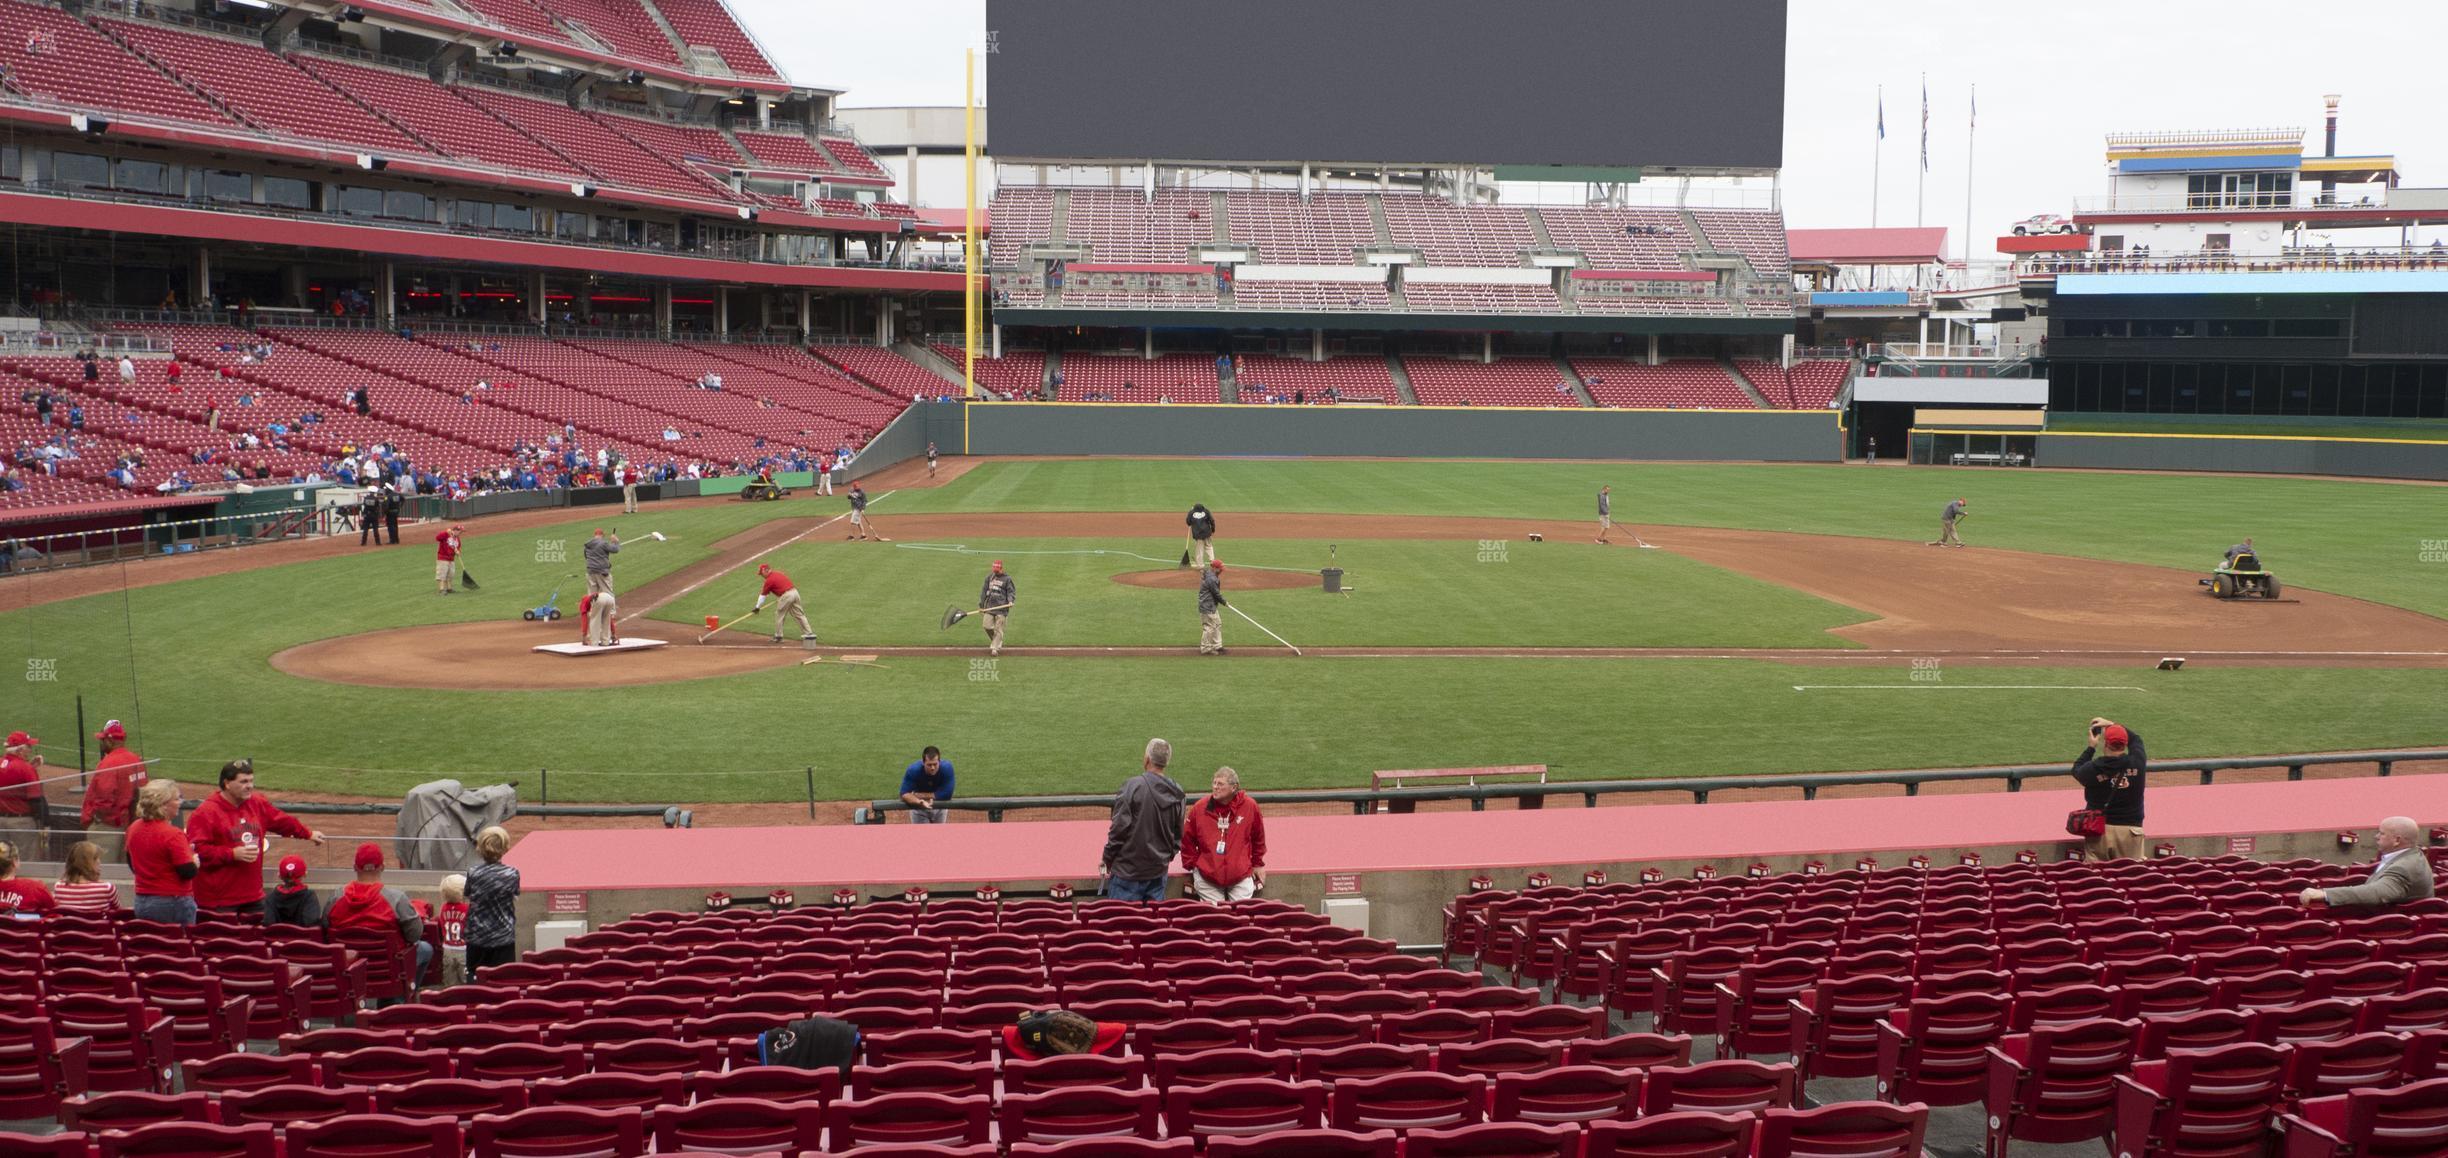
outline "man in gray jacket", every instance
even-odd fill
[[[2300,895],[2299,902],[2308,908],[2316,905],[2380,907],[2397,905],[2434,896],[2434,876],[2426,852],[2417,844],[2421,832],[2413,819],[2401,816],[2384,819],[2378,826],[2377,845],[2381,855],[2366,883],[2325,889],[2308,887]]]
[[[608,535],[605,530],[598,527],[582,548],[588,594],[601,594],[612,592],[611,571],[612,563],[611,556],[620,550],[620,541],[616,535]]]
[[[1106,896],[1116,899],[1147,902],[1163,900],[1169,865],[1179,853],[1187,800],[1183,788],[1164,773],[1170,757],[1170,743],[1158,737],[1147,742],[1142,772],[1125,783],[1117,795],[1098,873],[1106,879]]]

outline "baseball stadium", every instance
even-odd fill
[[[937,69],[908,105],[811,82],[861,52],[858,17],[757,0],[0,0],[0,206],[10,298],[0,315],[0,1029],[0,1155],[1639,1155],[1657,1158],[2336,1158],[2448,1154],[2448,776],[2448,190],[2417,183],[2448,158],[2373,151],[2340,94],[2275,98],[2318,128],[2131,130],[2000,81],[1990,99],[1941,77],[1963,225],[1928,225],[1932,79],[1828,76],[1834,15],[1780,0],[1521,2],[1502,28],[1461,0],[1242,0],[1186,31],[1121,0],[930,0],[907,11]],[[1976,193],[1976,148],[2027,170],[2068,143],[2106,176]],[[1837,98],[1876,116],[1840,150],[1817,139]],[[1822,153],[1866,190],[1828,189]]]

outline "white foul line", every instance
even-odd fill
[[[2055,685],[1997,685],[1921,683],[1917,684],[1839,685],[1793,685],[1793,690],[1800,692],[1812,690],[2081,690],[2087,691],[2110,690],[2141,692],[2148,689],[2132,686]]]
[[[681,590],[647,607],[620,617],[620,622],[625,623],[651,614],[664,606],[683,598],[717,579],[724,578],[739,569],[736,567],[687,585]],[[850,512],[845,511],[779,543],[752,555],[739,566],[755,562],[849,517]],[[869,501],[870,507],[888,498],[898,491],[888,491]]]

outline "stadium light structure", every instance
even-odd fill
[[[520,51],[518,45],[505,41],[497,45],[494,51],[494,57],[505,59],[515,59],[519,57]]]
[[[632,85],[641,85],[645,83],[646,77],[642,70],[632,69],[625,74],[625,83]]]

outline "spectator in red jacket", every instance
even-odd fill
[[[424,940],[424,921],[403,891],[383,884],[384,855],[378,843],[362,842],[352,858],[357,880],[341,889],[324,912],[325,927],[332,930],[357,929],[395,932],[403,944],[415,946],[414,978],[423,979],[435,948]]]
[[[193,883],[200,873],[197,858],[186,837],[174,823],[180,808],[181,788],[175,780],[152,780],[139,792],[135,809],[137,819],[126,835],[126,854],[134,879],[133,916],[137,919],[192,926],[197,918]]]
[[[42,786],[43,762],[37,751],[40,741],[26,732],[18,731],[9,734],[0,749],[0,838],[29,844],[45,825],[46,803]]]
[[[96,735],[101,755],[82,806],[81,822],[88,830],[88,839],[98,846],[103,857],[114,862],[122,857],[126,830],[132,822],[135,797],[149,779],[146,762],[127,747],[127,732],[121,721],[111,720]]]
[[[52,894],[41,882],[17,876],[19,853],[15,845],[0,840],[0,912],[28,915],[47,913],[56,907]]]
[[[1187,810],[1181,846],[1182,864],[1191,873],[1193,893],[1202,901],[1217,903],[1250,899],[1265,882],[1265,839],[1262,816],[1254,800],[1242,790],[1237,772],[1228,766],[1219,768],[1211,782],[1211,793]]]
[[[225,765],[219,775],[220,790],[204,800],[186,823],[186,835],[202,868],[194,883],[195,902],[200,909],[233,914],[260,921],[264,907],[263,858],[270,835],[275,834],[322,843],[323,835],[301,823],[255,792],[251,760],[238,760]]]

